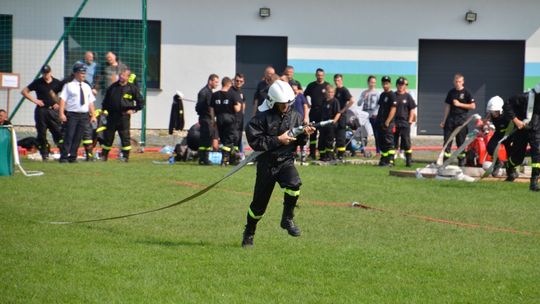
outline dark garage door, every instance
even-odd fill
[[[275,68],[276,73],[280,74],[285,69],[287,62],[287,37],[259,36],[237,36],[236,41],[236,72],[245,74],[246,81],[243,88],[247,103],[246,112],[248,120],[253,112],[252,108],[253,98],[257,84],[262,78],[266,67],[270,65]]]
[[[418,135],[442,135],[442,130],[439,126],[443,116],[444,102],[447,93],[453,86],[453,75],[458,72],[465,76],[465,87],[471,92],[477,103],[476,112],[484,116],[487,102],[492,96],[498,95],[505,99],[523,90],[524,80],[525,41],[430,40],[420,40],[419,45],[418,90]]]

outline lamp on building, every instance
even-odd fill
[[[469,12],[466,12],[465,16],[465,20],[470,23],[475,22],[477,19],[477,13],[476,13],[472,11],[467,11]]]
[[[271,12],[270,8],[264,7],[259,9],[259,16],[263,18],[270,17],[271,13]]]

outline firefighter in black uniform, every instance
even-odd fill
[[[210,109],[211,120],[216,123],[220,140],[222,145],[222,165],[227,166],[231,158],[231,154],[234,153],[234,147],[237,142],[238,133],[237,129],[237,118],[236,114],[242,109],[241,97],[235,91],[231,89],[232,81],[229,77],[224,77],[222,80],[222,89],[212,94],[209,111]]]
[[[234,78],[233,85],[231,89],[239,95],[242,103],[240,111],[236,113],[237,119],[237,124],[236,129],[238,133],[237,139],[237,143],[236,143],[234,148],[235,152],[239,153],[243,155],[244,150],[243,149],[242,140],[244,121],[244,117],[246,105],[246,99],[244,94],[242,88],[245,82],[245,76],[241,73],[237,73]]]
[[[212,142],[215,137],[215,129],[211,118],[209,109],[213,91],[219,84],[219,76],[215,74],[211,74],[208,79],[207,85],[200,90],[197,97],[197,103],[195,109],[199,117],[200,133],[200,143],[198,151],[199,161],[199,165],[210,165],[211,163],[209,159],[209,153],[212,149]]]
[[[504,100],[498,96],[494,96],[488,101],[487,108],[487,115],[485,121],[490,121],[495,128],[494,132],[487,144],[486,149],[488,154],[493,157],[494,155],[495,149],[498,143],[505,135],[507,128],[509,124],[509,120],[503,114]],[[498,172],[503,166],[503,162],[498,158],[492,174],[494,176],[498,176]],[[510,139],[507,139],[502,143],[509,152],[510,146]]]
[[[321,108],[325,100],[325,95],[326,87],[329,83],[325,81],[325,73],[322,68],[318,68],[315,75],[317,80],[309,83],[304,92],[305,96],[310,98],[310,107],[309,118],[311,122],[320,122]],[[317,129],[310,137],[310,153],[309,155],[312,160],[316,159],[317,133]]]
[[[320,128],[320,134],[318,144],[318,148],[320,155],[320,161],[331,161],[335,159],[334,148],[334,143],[336,139],[336,134],[338,121],[340,121],[341,114],[339,101],[335,97],[336,89],[331,85],[327,85],[325,91],[326,99],[321,108],[321,112],[320,117],[321,121],[329,120],[333,120],[332,124]]]
[[[252,118],[246,128],[246,135],[250,146],[256,151],[266,151],[258,157],[256,182],[254,189],[253,199],[247,213],[247,222],[243,235],[242,247],[248,247],[252,246],[257,223],[261,219],[265,212],[276,182],[284,189],[284,207],[280,226],[292,236],[301,236],[300,228],[293,222],[294,211],[300,192],[301,180],[294,165],[294,154],[297,144],[305,143],[308,135],[312,133],[314,129],[308,125],[304,128],[305,133],[295,138],[287,134],[290,130],[303,124],[303,118],[289,106],[296,98],[289,84],[278,79],[269,89],[268,97],[259,108],[258,114]]]
[[[341,116],[337,124],[336,129],[336,145],[337,157],[339,160],[343,160],[346,149],[346,116],[347,111],[354,103],[354,99],[350,92],[347,88],[343,86],[343,76],[340,74],[334,74],[334,81],[336,86],[335,93],[335,97],[339,102]]]
[[[379,107],[377,115],[377,124],[381,129],[381,156],[379,166],[392,166],[394,162],[395,151],[394,144],[394,122],[396,111],[396,106],[395,95],[391,88],[391,80],[389,76],[383,76],[381,80],[383,88],[383,92],[380,94],[378,103]]]
[[[144,101],[137,86],[133,83],[129,82],[130,70],[126,69],[120,72],[118,81],[112,84],[107,90],[103,101],[102,110],[108,112],[106,129],[104,132],[104,143],[102,147],[102,159],[106,162],[114,140],[115,133],[117,130],[121,140],[122,161],[128,162],[131,148],[130,137],[130,121],[131,115],[144,108]]]
[[[59,105],[57,99],[57,94],[63,89],[60,81],[53,77],[50,66],[46,65],[41,68],[42,77],[35,80],[21,91],[21,94],[27,99],[36,104],[34,114],[35,124],[37,132],[37,139],[39,143],[38,148],[44,162],[48,160],[50,147],[47,138],[47,128],[51,133],[55,143],[61,150],[63,145],[63,137],[61,123],[59,119]],[[35,90],[36,99],[29,93]]]
[[[401,141],[400,148],[405,152],[406,166],[410,168],[412,161],[412,154],[410,132],[411,132],[410,127],[415,119],[415,115],[416,103],[412,96],[407,92],[406,87],[408,85],[407,80],[403,77],[399,77],[396,82],[397,89],[395,93],[396,107],[396,117],[395,121],[396,127],[396,137],[401,138],[400,143]]]
[[[446,142],[451,133],[458,127],[464,123],[467,118],[467,114],[469,110],[474,110],[476,106],[475,101],[469,91],[464,88],[464,76],[460,74],[456,74],[454,77],[454,87],[449,91],[445,100],[445,104],[444,116],[440,126],[444,131],[444,142]],[[456,143],[458,147],[462,145],[465,140],[468,133],[468,128],[464,127],[456,136]],[[451,155],[452,142],[451,141],[445,149],[444,160],[448,159]],[[458,157],[459,166],[464,166],[466,153],[462,152]]]
[[[513,135],[511,148],[507,164],[507,181],[512,181],[518,177],[515,167],[521,164],[524,160],[527,144],[530,144],[531,162],[532,171],[529,189],[532,191],[540,191],[538,183],[538,179],[540,175],[540,83],[530,92],[511,97],[508,102],[503,105],[503,115],[509,120],[513,122],[518,131]]]

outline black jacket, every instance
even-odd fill
[[[503,108],[503,113],[504,117],[510,121],[517,117],[518,119],[523,121],[527,117],[528,97],[528,92],[510,97],[508,101],[504,103]],[[530,129],[536,130],[540,130],[540,93],[535,94],[535,103],[533,109],[533,115],[528,125]]]
[[[128,110],[133,110],[140,111],[144,106],[144,101],[138,87],[132,83],[128,83],[122,86],[118,81],[109,86],[105,94],[105,97],[103,101],[102,109],[108,111],[110,115],[122,113]]]
[[[246,135],[249,145],[256,151],[270,151],[259,157],[259,160],[267,159],[273,162],[282,162],[287,160],[294,161],[294,155],[297,145],[305,145],[307,141],[307,137],[305,133],[297,137],[296,141],[286,145],[280,143],[278,136],[295,127],[303,125],[303,119],[299,113],[290,108],[283,116],[277,109],[273,109],[263,112],[258,112],[250,121],[246,127]]]
[[[175,94],[173,98],[173,101],[170,115],[169,130],[169,134],[172,135],[174,130],[183,130],[185,122],[184,119],[184,110],[183,101],[179,96]]]

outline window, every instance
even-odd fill
[[[12,15],[6,15],[0,14],[0,72],[12,73],[12,48],[13,44],[12,23]]]
[[[86,51],[93,51],[95,55],[95,60],[102,70],[106,63],[105,54],[110,51],[116,54],[121,62],[129,66],[133,73],[137,75],[138,82],[142,80],[143,57],[143,25],[142,20],[87,18],[78,18],[64,42],[65,62],[65,69],[66,75],[70,74],[73,64],[78,61],[83,59]],[[147,61],[147,88],[160,88],[161,21],[149,21],[147,23],[147,30],[148,34],[147,45],[148,56]],[[73,18],[64,18],[64,28],[67,29],[72,19]]]

